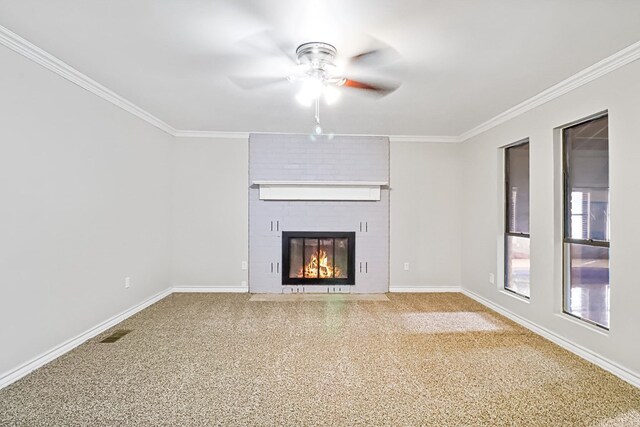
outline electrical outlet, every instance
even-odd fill
[[[246,270],[248,269],[248,265],[247,261],[242,261],[241,264],[241,270]]]
[[[491,284],[495,284],[495,275],[492,273],[490,273],[489,276],[489,281]]]
[[[127,288],[129,288],[131,285],[131,278],[129,277],[125,277],[124,283],[124,287]]]
[[[241,285],[242,287],[246,287],[247,285],[247,281],[241,281]]]
[[[409,270],[409,262],[405,262],[404,265],[404,270],[407,271]]]

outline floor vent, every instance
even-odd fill
[[[120,329],[122,330],[117,330],[115,331],[110,335],[104,339],[99,342],[103,343],[112,343],[117,341],[124,336],[131,332],[133,330]]]

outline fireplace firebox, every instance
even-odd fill
[[[318,285],[332,284],[355,285],[355,232],[312,232],[282,231],[282,257],[283,261],[282,280],[283,285],[299,284]]]

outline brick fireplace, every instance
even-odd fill
[[[339,292],[370,293],[387,292],[389,284],[389,146],[387,137],[342,137],[310,139],[307,135],[281,135],[251,134],[250,139],[249,172],[251,185],[249,189],[249,289],[254,293],[312,292]]]

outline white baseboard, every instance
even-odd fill
[[[130,308],[106,320],[40,355],[12,370],[4,374],[0,375],[0,390],[25,376],[34,370],[50,362],[78,346],[88,340],[96,336],[167,296],[172,293],[172,289],[169,288],[161,292]]]
[[[462,288],[458,286],[389,286],[389,292],[394,293],[432,293],[455,292],[461,292]]]
[[[99,324],[40,355],[12,370],[0,375],[0,390],[25,376],[34,370],[50,362],[78,346],[153,304],[173,293],[184,292],[194,293],[198,292],[207,293],[248,293],[248,287],[206,287],[189,286],[185,287],[177,287],[169,288],[122,312],[104,321]]]
[[[240,286],[236,287],[227,287],[205,286],[177,286],[172,289],[172,293],[248,293],[249,291],[248,287],[244,287]]]
[[[588,361],[617,376],[623,380],[635,386],[640,388],[640,374],[631,371],[604,357],[557,334],[512,312],[503,308],[498,305],[475,293],[463,288],[462,293],[489,308],[519,324],[524,327]]]
[[[197,287],[176,287],[167,289],[128,309],[114,316],[10,371],[0,375],[0,389],[4,388],[35,370],[128,318],[173,293],[185,292],[222,293],[248,293],[248,287]],[[547,329],[536,324],[468,290],[453,286],[425,286],[417,287],[391,286],[388,292],[460,292],[526,328],[606,370],[635,386],[640,388],[640,375],[625,368],[610,360],[564,338]]]

